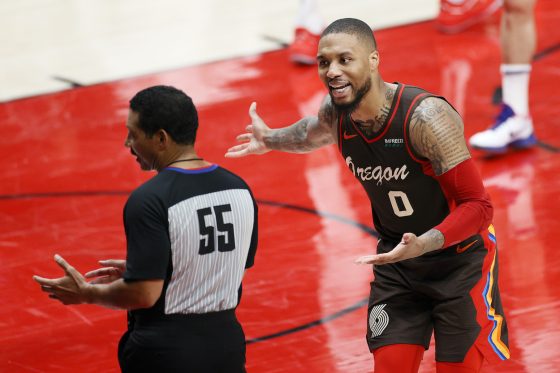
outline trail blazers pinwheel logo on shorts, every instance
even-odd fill
[[[369,317],[369,326],[372,333],[371,338],[374,338],[382,334],[385,329],[388,325],[389,321],[389,317],[387,313],[383,310],[387,304],[379,304],[381,305],[374,306],[371,311]]]

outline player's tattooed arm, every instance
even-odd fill
[[[321,106],[317,116],[302,118],[297,122],[287,127],[275,129],[271,129],[262,119],[257,113],[256,106],[256,101],[252,103],[249,109],[249,115],[251,119],[251,123],[245,127],[246,132],[241,134],[236,137],[238,144],[231,147],[226,152],[225,157],[237,158],[253,154],[264,154],[272,150],[276,150],[295,153],[304,153],[309,152],[326,145],[332,144],[336,142],[336,112],[330,100],[330,96],[326,96]]]
[[[419,235],[419,239],[423,242],[424,247],[423,254],[429,252],[442,248],[445,240],[444,236],[439,230],[435,229],[431,229],[420,236]]]
[[[332,144],[336,142],[336,113],[330,99],[330,96],[326,96],[322,103],[317,116],[305,117],[288,127],[277,129],[270,132],[268,136],[263,137],[264,142],[269,149],[277,150],[296,153],[304,153],[312,151],[326,145]]]
[[[418,237],[413,233],[404,233],[400,242],[390,251],[385,253],[361,256],[355,260],[356,263],[361,264],[369,264],[380,265],[398,262],[400,261],[417,257],[429,252],[442,248],[444,240],[443,235],[437,229],[432,229]]]
[[[410,124],[410,137],[413,148],[420,155],[429,160],[436,175],[441,175],[465,160],[471,157],[466,144],[463,132],[463,123],[458,113],[444,100],[434,97],[429,97],[421,102],[414,112]]]

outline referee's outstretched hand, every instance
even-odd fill
[[[87,297],[89,285],[80,272],[79,272],[58,254],[57,253],[54,257],[55,262],[64,270],[65,274],[63,277],[51,279],[45,278],[38,276],[33,276],[34,280],[41,285],[41,290],[47,293],[50,298],[58,300],[65,305],[74,304],[87,303]]]
[[[390,252],[379,254],[362,256],[356,259],[354,263],[361,264],[367,264],[380,265],[398,262],[400,261],[417,257],[425,253],[425,245],[414,233],[405,233],[402,238],[401,242],[392,250]]]
[[[234,158],[241,157],[252,154],[263,154],[271,150],[266,145],[264,142],[264,136],[268,134],[271,130],[258,115],[256,109],[257,104],[254,102],[250,105],[249,113],[252,123],[246,127],[246,133],[241,134],[236,137],[236,140],[241,143],[230,148],[226,152],[225,157]]]
[[[90,279],[90,284],[106,284],[111,283],[119,279],[121,279],[126,269],[126,261],[122,259],[108,259],[106,260],[100,260],[99,264],[103,267],[98,269],[90,271],[85,274],[85,278]]]

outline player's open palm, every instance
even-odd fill
[[[271,150],[265,144],[263,138],[270,130],[270,129],[259,116],[256,111],[256,102],[253,102],[250,107],[249,112],[252,122],[251,124],[246,127],[246,133],[240,135],[236,138],[241,144],[229,148],[225,156],[228,157],[240,157],[252,154],[263,154]]]
[[[414,233],[405,233],[402,238],[401,242],[390,251],[386,253],[362,256],[355,260],[355,263],[360,264],[367,264],[380,265],[397,262],[408,259],[414,258],[424,254],[425,246]]]

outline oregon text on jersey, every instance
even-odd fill
[[[354,175],[356,177],[363,181],[375,180],[377,183],[377,185],[381,185],[383,181],[399,180],[404,180],[408,175],[407,166],[403,165],[400,167],[391,168],[393,167],[385,167],[378,165],[379,166],[356,167],[351,157],[349,155],[345,160],[347,165]]]

